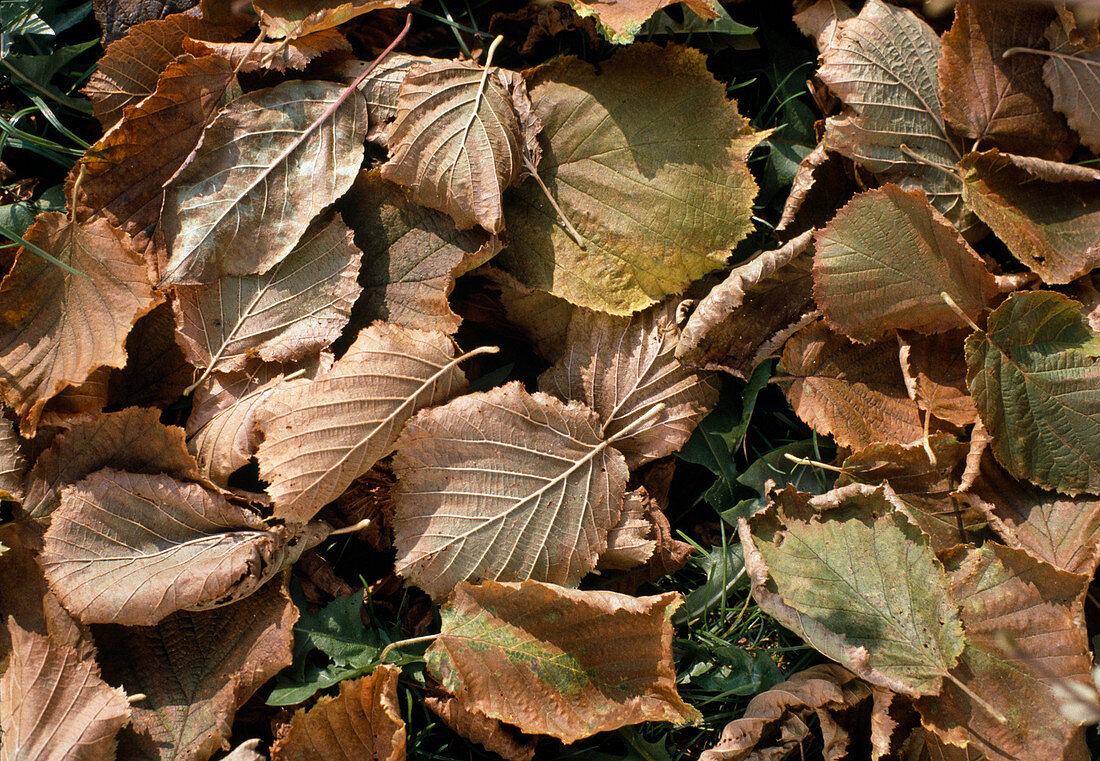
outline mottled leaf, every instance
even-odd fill
[[[488,392],[461,396],[443,406],[423,411],[409,422],[396,445],[394,471],[396,475],[394,528],[398,572],[439,600],[447,596],[459,581],[488,579],[511,581],[537,580],[574,586],[595,564],[597,554],[606,547],[608,530],[618,522],[627,475],[624,458],[601,437],[599,416],[579,402],[565,404],[546,394],[529,395],[517,381]]]
[[[699,720],[699,713],[679,699],[671,656],[672,630],[669,617],[680,601],[676,593],[639,598],[609,592],[572,590],[528,580],[519,584],[484,583],[476,586],[462,583],[442,610],[442,631],[426,654],[429,671],[466,706],[532,734],[547,734],[569,743],[599,732],[649,720],[684,722]]]
[[[595,16],[602,34],[613,43],[621,45],[630,45],[646,20],[663,8],[674,4],[678,0],[569,0],[570,4],[580,17]],[[685,6],[700,18],[708,20],[718,18],[718,9],[722,8],[713,0],[682,0]]]
[[[702,53],[675,45],[662,49],[649,44],[627,47],[597,69],[564,56],[529,73],[528,88],[544,130],[539,135],[544,154],[538,173],[584,245],[571,236],[535,181],[527,181],[505,199],[510,244],[496,259],[528,286],[548,291],[575,304],[623,316],[682,291],[687,284],[724,264],[731,248],[751,230],[751,204],[757,190],[744,160],[761,138],[726,98],[724,88],[707,70]]]
[[[288,37],[297,38],[322,30],[332,28],[370,11],[386,8],[401,8],[408,4],[408,0],[254,0],[253,6],[259,14],[262,26],[268,37],[279,39]]]

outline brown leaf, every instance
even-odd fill
[[[987,452],[981,461],[980,475],[962,497],[987,517],[993,528],[1008,545],[1070,573],[1081,574],[1091,578],[1100,562],[1100,498],[1084,495],[1073,498],[1043,490],[1029,482],[1015,479]]]
[[[335,29],[326,29],[284,42],[264,42],[254,46],[252,42],[212,42],[187,38],[182,41],[183,49],[196,56],[213,54],[225,59],[242,73],[267,70],[283,73],[289,70],[301,70],[306,68],[310,61],[324,53],[339,50],[352,50],[345,36]]]
[[[322,699],[310,709],[297,711],[292,718],[287,733],[276,741],[271,750],[272,761],[405,761],[405,727],[397,703],[397,683],[401,670],[395,666],[379,665],[369,676],[342,682],[338,696]]]
[[[415,64],[439,63],[440,59],[392,52],[379,62],[351,59],[337,64],[334,77],[349,84],[357,80],[371,65],[375,66],[358,87],[367,102],[369,122],[366,139],[388,148],[388,139],[391,126],[397,114],[400,88],[409,69]]]
[[[163,197],[163,186],[181,166],[196,146],[206,123],[225,102],[239,92],[232,64],[217,56],[194,57],[184,54],[171,62],[156,82],[156,91],[127,110],[121,121],[89,149],[70,175],[68,184],[71,193],[75,177],[82,174],[75,202],[83,215],[103,213],[111,222],[139,240],[147,240],[144,232],[158,221]]]
[[[820,141],[811,152],[800,162],[784,205],[781,217],[776,230],[782,232],[802,232],[822,227],[829,221],[835,211],[848,203],[857,188],[850,175],[854,173],[851,163],[837,153],[826,150],[824,143]],[[832,0],[820,0],[828,3]]]
[[[60,392],[49,399],[43,408],[37,427],[54,427],[63,428],[68,427],[73,419],[85,415],[102,411],[110,401],[109,386],[111,375],[120,369],[103,366],[96,369],[78,386],[67,386]],[[126,343],[130,342],[129,334]],[[137,321],[143,321],[144,316]]]
[[[88,277],[74,276],[22,248],[14,267],[0,285],[0,361],[5,371],[0,383],[6,402],[14,406],[21,420],[22,435],[32,435],[46,401],[68,385],[80,385],[98,366],[121,367],[125,364],[124,341],[136,319],[153,309],[161,299],[147,278],[144,264],[131,247],[129,237],[101,218],[86,224],[73,222],[63,214],[53,212],[41,214],[23,237]]]
[[[462,320],[451,310],[448,299],[457,277],[490,259],[501,249],[500,240],[479,230],[457,231],[449,216],[409,201],[404,193],[382,179],[377,171],[362,172],[341,206],[342,216],[356,234],[356,243],[364,252],[359,281],[365,289],[353,312],[353,320],[360,325],[379,319],[402,325],[454,334]]]
[[[564,403],[544,393],[528,394],[517,381],[487,392],[460,396],[445,405],[423,411],[409,422],[396,445],[394,471],[397,478],[394,525],[398,572],[439,600],[447,596],[459,582],[469,579],[538,580],[575,586],[595,564],[597,554],[607,546],[607,532],[618,522],[627,475],[624,458],[600,436],[598,415],[579,402]]]
[[[675,352],[680,335],[677,320],[680,299],[672,298],[631,317],[617,317],[585,309],[573,311],[563,356],[539,378],[539,388],[564,400],[579,400],[599,413],[602,423],[600,437],[611,438],[630,428],[630,433],[615,440],[614,446],[625,455],[628,467],[632,470],[648,462],[674,453],[689,439],[697,424],[718,402],[719,381],[712,372],[687,369],[676,359]],[[666,408],[639,428],[639,420],[661,402]]]
[[[111,370],[108,385],[108,398],[117,404],[166,406],[178,399],[193,379],[195,369],[187,360],[176,339],[176,332],[171,305],[166,301],[137,321],[126,339],[126,364],[124,368]]]
[[[128,693],[147,696],[133,706],[133,729],[124,729],[120,735],[120,758],[165,761],[206,761],[218,748],[227,749],[234,713],[260,686],[292,661],[293,626],[299,614],[278,581],[273,581],[251,596],[235,604],[207,612],[177,612],[154,627],[103,626],[97,630],[96,636],[106,681],[122,685]]]
[[[921,440],[924,432],[917,403],[909,398],[898,363],[896,344],[891,340],[866,345],[856,344],[833,332],[821,321],[805,327],[789,339],[783,351],[780,370],[792,377],[784,390],[797,415],[818,432],[832,435],[840,445],[858,449],[878,443],[912,444]]]
[[[489,718],[478,712],[468,708],[460,701],[453,697],[424,696],[424,704],[444,722],[447,726],[462,737],[483,747],[509,761],[532,761],[536,748],[532,741],[522,742],[517,739],[515,730],[511,731],[498,720]]]
[[[803,34],[814,39],[817,45],[819,52],[823,53],[835,44],[839,23],[852,18],[855,14],[848,5],[840,0],[817,0],[811,3],[801,2],[805,7],[794,14],[793,20]]]
[[[442,610],[442,630],[425,655],[429,671],[469,709],[516,726],[530,734],[550,734],[567,744],[599,732],[649,720],[684,722],[700,720],[699,713],[679,699],[671,656],[672,628],[669,617],[680,601],[676,593],[639,598],[608,592],[571,590],[534,581],[515,584],[488,582],[475,586],[463,582]]]
[[[0,416],[0,498],[21,501],[23,497],[23,479],[27,464],[20,448],[19,437],[15,431],[13,422],[5,417]]]
[[[243,742],[235,748],[227,755],[223,757],[220,761],[266,761],[266,758],[259,751],[260,739],[251,739]]]
[[[164,475],[152,476],[104,469],[63,490],[60,507],[53,513],[41,560],[47,580],[65,607],[83,622],[151,626],[178,610],[204,610],[225,605],[250,595],[329,533],[325,523],[299,532],[280,526],[267,527],[258,515],[197,484],[186,484]]]
[[[920,408],[940,419],[960,427],[969,425],[977,421],[977,410],[966,386],[966,365],[963,344],[966,334],[960,330],[929,336],[904,332],[898,333],[900,366],[911,397],[916,400]]]
[[[412,65],[408,70],[400,88],[397,114],[386,139],[392,158],[380,169],[383,178],[410,188],[412,201],[450,214],[459,230],[479,225],[494,235],[504,230],[502,199],[504,190],[518,183],[526,167],[536,167],[542,154],[536,137],[542,122],[535,115],[522,77],[514,72],[492,66],[487,72],[473,62],[445,62]]]
[[[597,564],[597,569],[629,570],[646,562],[652,557],[657,546],[657,541],[652,536],[655,532],[655,526],[649,517],[651,498],[643,485],[626,493],[618,523],[609,530],[606,549],[599,553]]]
[[[1015,156],[992,150],[984,153],[971,153],[960,162],[966,200],[975,212],[1009,248],[1013,255],[1049,284],[1065,284],[1100,265],[1100,171],[1089,167],[1049,162],[1029,157]]]
[[[608,39],[615,44],[626,45],[632,43],[642,24],[661,9],[674,4],[678,0],[569,0],[575,11],[583,17],[593,15],[597,18],[600,28]],[[718,17],[714,0],[682,0],[683,4],[699,17],[706,20],[712,20]]]
[[[3,733],[3,742],[0,746],[0,761],[113,761],[116,733],[130,718],[130,708],[124,690],[110,687],[101,677],[91,647],[76,647],[24,629],[13,618],[7,619],[12,648],[8,667],[0,678],[0,729]]]
[[[1083,313],[1092,331],[1100,334],[1100,272],[1094,272],[1071,283],[1068,291],[1070,296],[1083,305]]]
[[[1072,139],[1062,118],[1054,112],[1050,92],[1042,81],[1042,59],[1037,56],[1021,55],[1002,56],[1012,47],[1036,47],[1042,43],[1044,31],[1054,15],[1049,9],[1037,4],[1010,0],[962,0],[956,5],[954,25],[942,38],[943,48],[938,68],[938,91],[946,122],[962,136],[982,147],[996,146],[1006,151],[1064,160],[1072,150]]]
[[[543,290],[529,288],[511,274],[490,265],[479,270],[492,280],[500,290],[501,298],[509,322],[514,323],[531,343],[538,354],[550,362],[558,361],[564,351],[570,322],[576,307],[566,300]]]
[[[1056,6],[1057,16],[1047,28],[1045,35],[1050,45],[1050,54],[1034,50],[1020,52],[1025,55],[1036,53],[1047,56],[1043,66],[1043,79],[1052,92],[1054,107],[1065,116],[1070,127],[1076,131],[1084,144],[1094,151],[1100,150],[1100,42],[1095,21],[1080,28],[1072,12],[1063,5]]]
[[[253,0],[253,6],[259,14],[262,26],[268,37],[275,39],[297,38],[337,26],[358,16],[379,9],[404,7],[411,0]]]
[[[107,466],[136,473],[165,473],[183,480],[193,480],[199,477],[195,462],[185,447],[183,429],[173,426],[164,426],[159,421],[160,411],[152,408],[129,407],[120,411],[90,416],[75,423],[70,430],[60,434],[38,458],[26,479],[26,498],[23,506],[24,516],[38,519],[47,518],[60,504],[62,489]]]
[[[757,365],[775,351],[777,347],[814,307],[811,274],[812,256],[811,252],[812,232],[806,232],[773,251],[761,252],[749,261],[734,268],[723,282],[715,286],[696,306],[683,329],[675,353],[677,358],[688,365],[727,371],[739,378],[747,379]]]
[[[960,548],[945,560],[950,580],[952,597],[960,603],[968,644],[952,675],[968,689],[964,690],[946,681],[942,695],[917,700],[924,724],[950,744],[976,746],[989,760],[1043,761],[1066,758],[1087,759],[1082,726],[1062,713],[1055,685],[1065,680],[1093,692],[1088,640],[1083,626],[1083,600],[1090,578],[1060,571],[1019,551],[988,542],[980,549]],[[971,696],[976,695],[1009,719],[1001,723]]]
[[[465,388],[465,376],[457,367],[452,340],[441,334],[377,322],[361,331],[355,342],[330,370],[314,380],[295,380],[275,390],[262,401],[255,415],[264,438],[257,451],[261,477],[268,482],[276,516],[304,523],[324,505],[339,496],[358,477],[391,452],[404,424],[419,408],[439,404]]]
[[[871,688],[848,670],[835,664],[821,664],[795,674],[787,680],[753,697],[742,716],[724,727],[716,745],[703,752],[698,761],[739,761],[745,758],[784,758],[811,737],[810,720],[816,717],[823,730],[827,727],[837,729],[823,751],[826,759],[845,758],[851,742],[843,716],[871,697]]]

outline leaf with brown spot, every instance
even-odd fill
[[[58,642],[51,637],[24,630],[12,617],[6,621],[12,647],[8,666],[0,678],[0,728],[4,736],[0,748],[0,761],[113,761],[116,732],[129,721],[130,709],[124,690],[110,687],[100,676],[100,670],[95,661],[93,648]]]
[[[396,571],[439,600],[447,596],[460,581],[488,579],[514,581],[532,579],[575,586],[595,565],[597,554],[607,546],[607,532],[618,522],[628,474],[623,456],[601,436],[599,416],[580,402],[564,403],[544,393],[528,394],[517,381],[487,392],[461,396],[444,405],[426,410],[410,420],[395,446],[394,471],[398,481],[393,496],[396,509],[394,528],[397,557]]]
[[[530,734],[551,734],[567,744],[599,732],[652,719],[682,723],[700,720],[700,713],[679,698],[671,656],[673,630],[668,618],[680,602],[677,593],[637,598],[610,592],[571,590],[534,581],[519,583],[460,584],[441,612],[442,630],[425,655],[429,671],[468,708],[513,725]]]
[[[283,73],[289,70],[301,70],[306,68],[312,60],[325,53],[338,50],[351,51],[351,46],[345,36],[335,29],[326,29],[284,42],[264,42],[254,46],[252,42],[215,42],[187,37],[182,42],[183,49],[196,56],[213,54],[225,59],[242,73],[261,71],[271,71]]]
[[[571,319],[563,356],[539,378],[539,388],[564,400],[579,400],[597,412],[602,420],[601,438],[615,437],[629,427],[631,432],[615,439],[614,446],[625,455],[628,467],[633,470],[646,463],[676,452],[690,437],[697,424],[718,402],[719,381],[712,372],[687,369],[674,357],[680,334],[676,319],[680,299],[673,298],[631,317],[616,317],[584,309],[575,310]],[[665,409],[639,428],[638,421],[658,404],[665,404]]]
[[[69,385],[81,385],[97,367],[122,367],[125,363],[124,341],[134,322],[162,300],[149,281],[144,263],[131,247],[129,236],[102,219],[76,224],[63,214],[51,212],[40,215],[23,237],[86,276],[74,276],[24,249],[0,286],[0,363],[3,367],[0,384],[6,402],[16,409],[24,436],[32,435],[46,401]]]
[[[260,16],[261,25],[267,36],[273,39],[297,38],[335,27],[360,15],[379,9],[405,7],[411,0],[254,0],[252,5]]]
[[[106,681],[123,686],[128,693],[147,696],[133,706],[133,727],[122,730],[119,737],[119,758],[147,761],[207,761],[217,749],[227,749],[234,714],[264,683],[292,662],[293,626],[299,614],[278,581],[273,581],[251,596],[232,605],[206,612],[177,612],[154,627],[101,626],[95,631]]]
[[[898,362],[896,345],[892,340],[865,345],[852,343],[843,336],[833,332],[821,321],[805,327],[790,338],[784,348],[779,370],[790,377],[781,381],[796,415],[820,433],[832,435],[840,445],[858,449],[878,443],[912,444],[921,440],[924,432],[917,403],[909,398]]]
[[[1071,151],[1073,141],[1062,118],[1054,112],[1051,95],[1042,78],[1043,60],[1036,56],[1018,55],[1003,56],[1012,47],[1035,47],[1043,43],[1043,34],[1055,14],[1040,5],[1014,0],[962,0],[956,4],[954,24],[942,39],[943,48],[938,67],[938,90],[945,120],[959,135],[982,147],[997,146],[1002,150],[1053,159],[1066,159]]]
[[[962,331],[954,331],[928,336],[903,331],[898,333],[900,366],[911,397],[916,400],[921,409],[956,426],[963,427],[976,422],[977,410],[966,386],[966,364],[963,346],[965,335]]]
[[[1091,677],[1092,662],[1083,621],[1083,600],[1090,578],[1062,572],[1019,551],[988,542],[981,549],[960,548],[945,558],[952,599],[959,602],[968,643],[952,673],[968,690],[946,682],[942,694],[917,700],[923,723],[951,745],[971,744],[990,760],[1047,761],[1051,759],[1087,758],[1082,724],[1062,714],[1055,685],[1064,679],[1096,696]],[[1003,724],[975,699],[974,694],[1008,718]]]
[[[341,682],[339,695],[322,699],[308,710],[298,710],[291,719],[287,732],[274,743],[271,750],[272,761],[404,761],[406,732],[397,703],[397,683],[401,670],[395,666],[379,665],[368,677]]]
[[[197,484],[184,483],[167,476],[154,476],[104,469],[63,490],[60,507],[52,514],[41,560],[47,580],[63,605],[84,623],[114,623],[135,626],[152,626],[178,610],[206,610],[247,597],[324,537],[330,527],[323,524],[295,531],[281,526],[267,527],[258,515]]]
[[[362,172],[340,207],[344,219],[355,232],[356,243],[364,252],[359,279],[364,291],[353,312],[355,323],[368,323],[375,320],[454,334],[462,321],[452,310],[448,301],[456,278],[493,257],[501,248],[500,240],[477,229],[458,231],[449,216],[409,201],[405,194],[383,180],[377,171]]]

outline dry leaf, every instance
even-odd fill
[[[23,479],[27,464],[20,448],[19,437],[15,430],[13,422],[5,417],[0,416],[0,499],[9,499],[22,502],[23,496]]]
[[[1095,25],[1080,30],[1073,15],[1065,6],[1055,7],[1058,14],[1044,33],[1050,45],[1050,53],[1040,50],[1020,51],[1023,55],[1036,54],[1046,57],[1043,67],[1043,78],[1052,92],[1054,108],[1065,115],[1070,127],[1076,131],[1085,145],[1095,151],[1100,151],[1100,42]]]
[[[629,570],[643,564],[652,557],[657,546],[657,540],[651,537],[655,532],[655,526],[649,518],[651,498],[643,485],[625,494],[622,509],[618,523],[609,530],[606,549],[599,554],[596,567],[601,570]]]
[[[964,335],[962,331],[952,331],[930,336],[898,332],[900,348],[899,356],[901,369],[911,396],[923,410],[956,426],[964,427],[976,422],[977,410],[966,386],[966,363],[963,348]]]
[[[822,53],[836,44],[838,24],[856,15],[848,5],[840,0],[817,0],[811,4],[796,3],[796,12],[793,17],[795,23],[803,34],[815,40],[818,50]],[[799,5],[806,6],[798,10]]]
[[[108,382],[108,399],[117,404],[166,406],[178,400],[194,377],[194,368],[187,360],[176,339],[176,331],[171,304],[166,301],[137,321],[127,337],[125,347],[127,359],[125,367],[111,370]]]
[[[362,254],[352,242],[351,232],[338,217],[315,221],[287,257],[262,275],[228,276],[207,285],[175,287],[175,310],[182,345],[194,365],[223,372],[243,370],[252,359],[286,363],[316,353],[333,342],[347,323],[360,288],[355,284]]]
[[[535,751],[535,746],[533,742],[522,743],[515,738],[517,734],[514,730],[510,732],[506,725],[495,719],[491,719],[480,713],[465,707],[463,703],[453,697],[444,697],[425,696],[423,704],[439,717],[450,729],[469,741],[478,744],[508,761],[532,761]]]
[[[465,377],[457,366],[453,342],[445,335],[377,322],[361,331],[355,342],[330,370],[313,380],[295,380],[276,389],[261,402],[255,416],[264,438],[257,451],[261,477],[268,482],[276,516],[303,523],[390,452],[404,424],[419,408],[439,404],[465,388]]]
[[[366,139],[387,148],[390,127],[397,115],[400,87],[409,69],[415,64],[441,63],[440,59],[391,52],[379,62],[352,59],[339,64],[336,69],[336,78],[349,84],[357,80],[369,67],[375,66],[358,87],[366,100],[369,119],[369,124]]]
[[[351,191],[341,204],[341,214],[356,234],[356,244],[365,252],[359,278],[364,290],[352,315],[355,323],[368,323],[377,319],[406,326],[454,334],[462,320],[451,310],[448,300],[457,277],[493,257],[501,248],[500,240],[479,230],[457,231],[450,217],[409,201],[403,192],[383,180],[376,170],[361,173]]]
[[[579,308],[573,313],[563,354],[554,365],[539,377],[539,388],[565,401],[578,400],[597,412],[602,422],[600,438],[614,437],[630,427],[631,433],[616,439],[614,446],[625,455],[628,467],[633,470],[646,463],[676,452],[688,439],[698,423],[718,402],[719,381],[713,373],[686,368],[673,356],[680,336],[676,318],[680,300],[673,298],[632,317],[616,317]],[[638,421],[658,404],[665,404],[665,409],[639,428]]]
[[[253,0],[253,6],[259,14],[262,28],[271,39],[297,38],[335,27],[360,15],[379,9],[404,7],[411,0]]]
[[[514,324],[531,343],[536,352],[549,362],[556,362],[564,352],[568,330],[575,307],[569,302],[546,291],[529,288],[509,273],[490,265],[479,269],[500,289],[500,298],[509,322]]]
[[[751,229],[751,203],[757,189],[745,162],[749,152],[765,135],[754,132],[707,69],[703,54],[674,44],[662,49],[648,43],[624,48],[597,70],[570,57],[561,57],[528,73],[528,87],[543,128],[540,138],[544,154],[538,173],[581,239],[582,245],[566,230],[536,181],[525,182],[505,199],[510,243],[496,259],[529,287],[546,290],[577,305],[621,315],[629,314],[682,291],[690,282],[723,265],[731,250]]]
[[[342,682],[338,696],[322,699],[310,709],[297,711],[292,718],[286,734],[280,737],[272,747],[271,761],[405,761],[405,723],[401,717],[397,703],[397,683],[401,670],[395,666],[378,665],[370,676]]]
[[[601,437],[599,416],[579,402],[564,403],[544,393],[528,394],[517,381],[487,392],[457,397],[447,404],[421,412],[409,422],[396,445],[394,469],[396,476],[394,530],[398,572],[439,600],[447,596],[460,581],[488,579],[510,581],[536,580],[575,586],[595,564],[597,554],[607,546],[607,532],[618,522],[627,475],[624,458]]]
[[[472,62],[415,63],[408,70],[400,88],[397,113],[386,138],[391,158],[381,169],[382,177],[411,189],[411,201],[449,214],[460,231],[479,225],[494,235],[504,230],[503,191],[519,182],[527,167],[536,167],[542,154],[536,136],[542,125],[533,111],[523,78],[517,73],[491,66],[487,71]]]
[[[649,720],[684,722],[700,720],[699,713],[679,699],[671,656],[672,627],[668,619],[680,602],[677,593],[638,598],[609,592],[572,590],[528,580],[518,584],[485,583],[475,586],[463,582],[441,611],[442,630],[426,654],[429,671],[468,708],[513,725],[530,734],[550,734],[567,744],[599,732]]]
[[[228,61],[242,73],[267,70],[283,73],[289,70],[304,70],[312,60],[325,53],[338,50],[350,51],[351,47],[345,36],[335,29],[327,29],[283,42],[268,42],[253,46],[253,42],[214,42],[186,38],[182,41],[183,49],[196,56],[214,54]]]
[[[363,97],[354,91],[344,101],[345,87],[319,81],[288,81],[273,87],[248,93],[229,104],[204,131],[195,153],[166,187],[161,222],[169,255],[162,281],[169,284],[202,283],[226,275],[262,274],[289,254],[315,216],[349,189],[361,166],[367,119]]]
[[[48,582],[62,603],[84,623],[114,623],[135,626],[152,626],[177,610],[203,610],[225,605],[248,596],[328,534],[324,524],[298,532],[279,526],[267,527],[258,515],[197,484],[186,484],[167,476],[154,476],[104,469],[63,490],[60,507],[53,513],[41,559]]]
[[[663,8],[674,4],[678,0],[569,0],[570,4],[580,17],[596,16],[601,32],[613,43],[623,45],[631,44],[645,21]],[[718,17],[716,0],[682,0],[683,4],[702,19],[711,20]]]
[[[95,633],[105,677],[110,683],[122,685],[128,693],[147,696],[133,706],[133,727],[120,732],[119,758],[156,759],[160,761],[207,761],[218,748],[226,749],[235,712],[257,689],[292,661],[293,626],[299,614],[277,580],[246,599],[229,606],[200,613],[179,611],[154,627],[103,626]]]
[[[0,383],[6,402],[16,408],[23,436],[32,435],[46,401],[69,385],[80,385],[98,366],[121,367],[125,364],[124,341],[135,320],[153,309],[160,301],[147,277],[144,264],[131,247],[129,236],[102,219],[76,224],[63,214],[51,212],[40,215],[23,237],[87,276],[74,276],[24,249],[0,286],[0,359],[5,371]]]

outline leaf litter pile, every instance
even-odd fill
[[[681,754],[715,761],[814,752],[828,759],[1087,759],[1086,727],[1100,718],[1086,615],[1097,613],[1088,589],[1100,560],[1100,201],[1100,28],[1085,8],[969,0],[928,18],[898,4],[799,0],[787,39],[741,26],[712,2],[535,5],[499,12],[470,58],[437,57],[440,31],[409,33],[402,1],[253,0],[251,4],[212,3],[116,31],[85,91],[104,130],[63,184],[67,208],[35,217],[0,286],[0,436],[2,673],[0,677],[0,759],[209,759],[239,743],[228,759],[404,759],[421,703],[456,733],[508,759],[566,757],[573,742],[646,721],[702,726]],[[769,663],[733,716],[693,703],[681,632],[709,610],[667,582],[691,557],[703,569],[735,562],[744,570],[716,593],[765,614],[819,654],[806,669],[785,672],[747,641],[735,669]],[[817,61],[774,85],[792,104],[770,125],[749,122],[713,71],[756,45],[801,46],[816,43]],[[778,388],[805,439],[744,461],[754,404]],[[668,522],[694,499],[715,547],[685,545]],[[636,733],[628,758],[672,758]],[[564,38],[580,38],[584,57],[556,54]],[[794,101],[808,79],[818,111]]]

